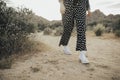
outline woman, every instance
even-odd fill
[[[85,55],[87,50],[86,45],[86,34],[85,36],[86,28],[86,10],[88,14],[89,17],[90,13],[90,9],[89,0],[59,0],[60,4],[60,11],[62,15],[62,20],[64,28],[63,34],[60,41],[59,46],[62,45],[64,46],[64,53],[67,54],[71,54],[71,52],[68,47],[69,46],[67,46],[71,35],[72,29],[73,31],[74,21],[76,21],[77,31],[77,38],[76,51],[80,51],[79,59],[80,59],[82,63],[89,63],[89,62]]]

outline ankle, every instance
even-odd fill
[[[81,52],[79,53],[86,54],[86,51],[79,51]]]
[[[69,46],[64,46],[64,48],[67,48]]]
[[[64,46],[64,49],[63,49],[66,55],[67,54],[71,54],[71,52],[69,48],[67,47],[69,46]]]
[[[86,55],[86,51],[80,51],[80,55]]]
[[[69,49],[68,46],[64,46],[64,49]]]

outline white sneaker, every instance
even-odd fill
[[[70,55],[72,54],[68,47],[66,46],[64,46],[64,50],[63,50],[65,54]]]
[[[86,51],[81,51],[79,58],[83,64],[88,64],[89,62],[89,61],[86,56],[86,54],[85,56]]]

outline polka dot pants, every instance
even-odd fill
[[[76,51],[84,51],[82,50],[86,51],[87,50],[86,45],[86,34],[85,36],[86,28],[86,11],[89,7],[88,3],[86,2],[89,0],[79,0],[76,5],[73,5],[73,0],[64,0],[64,4],[66,8],[65,14],[63,14],[62,19],[63,24],[64,28],[63,34],[60,41],[59,46],[61,45],[65,46],[68,45],[68,44],[71,34],[72,31],[74,26],[74,21],[76,22],[77,30],[77,38]]]

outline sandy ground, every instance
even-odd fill
[[[58,47],[58,42],[59,44],[60,37],[50,36],[43,36],[42,33],[38,33],[34,34],[34,39],[37,41],[43,42],[44,43],[50,47],[52,48],[43,52],[39,52],[33,55],[28,58],[19,60],[14,63],[11,69],[1,70],[0,71],[1,75],[0,80],[120,80],[120,40],[118,39],[112,39],[115,37],[95,37],[95,36],[88,33],[87,34],[87,44],[88,50],[87,54],[89,61],[90,59],[90,64],[86,65],[82,64],[78,58],[79,54],[80,53],[75,51],[76,39],[76,37],[71,37],[69,44],[70,48],[72,52],[72,55],[65,55],[63,52],[63,47]]]

